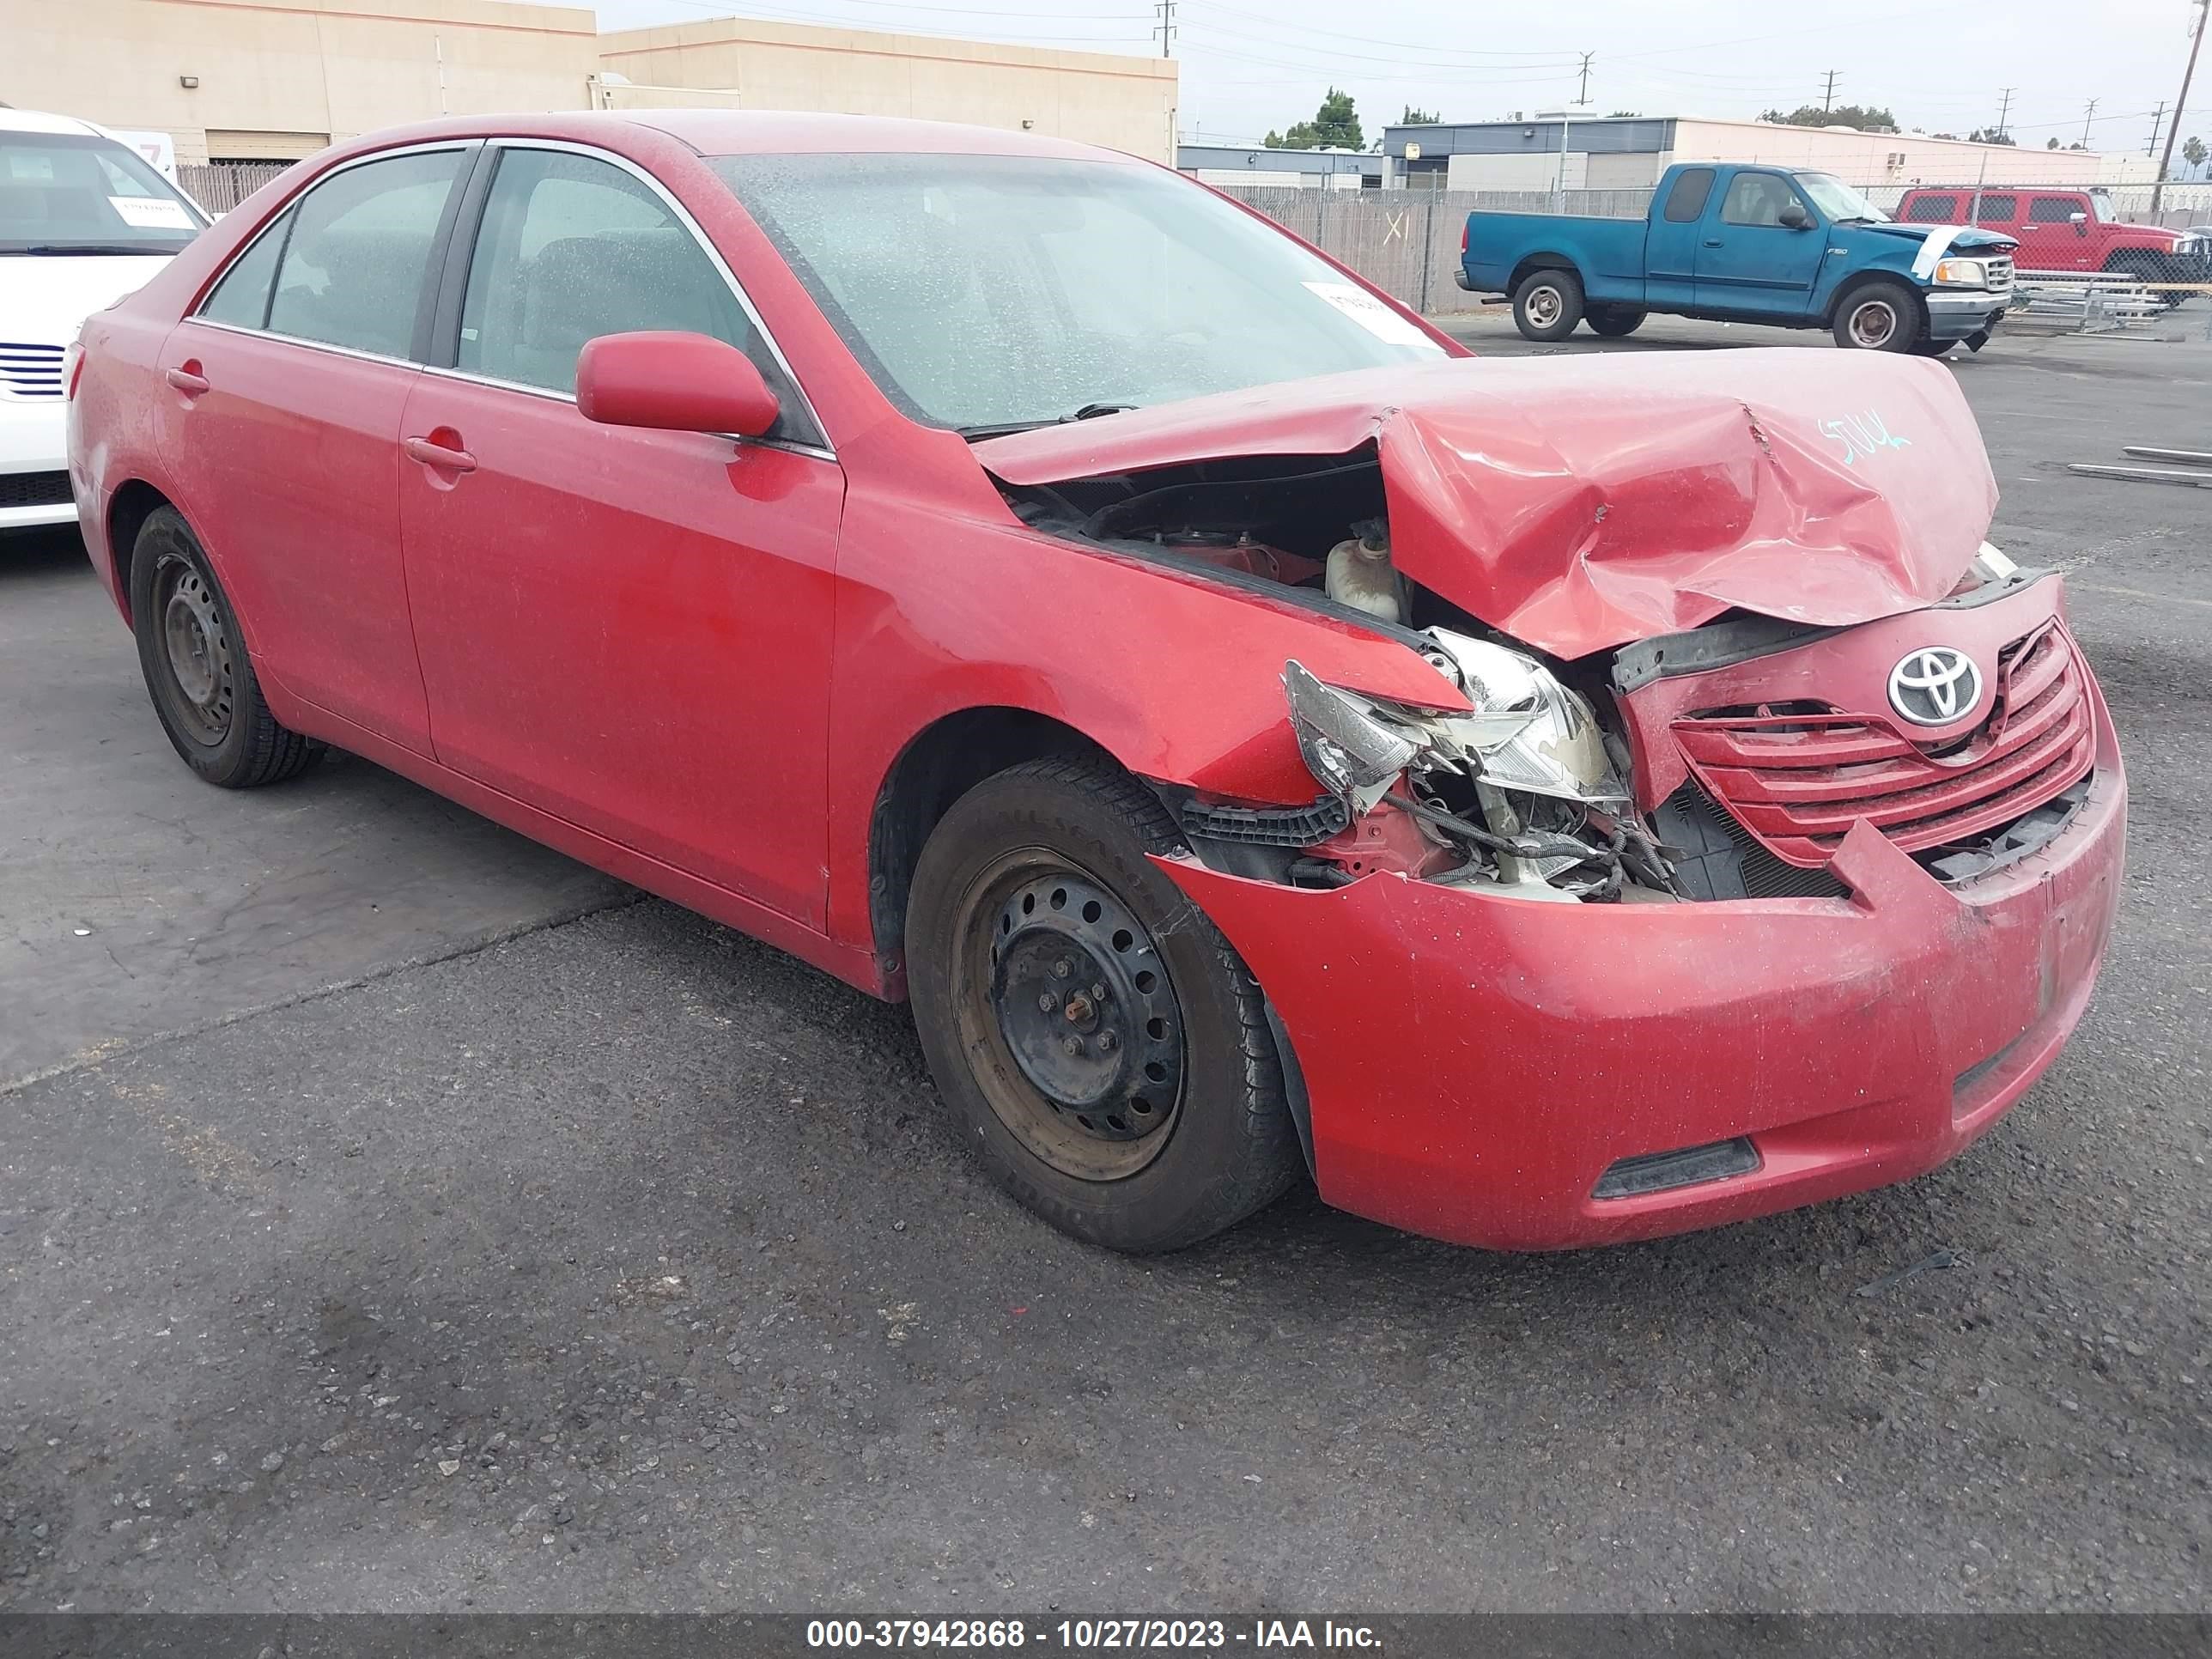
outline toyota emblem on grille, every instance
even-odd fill
[[[1888,678],[1888,696],[1893,706],[1904,719],[1918,725],[1933,726],[1950,724],[1973,708],[1980,699],[1980,671],[1965,653],[1946,646],[1917,649],[1897,662]]]

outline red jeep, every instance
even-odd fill
[[[2015,263],[2021,271],[2122,271],[2149,283],[2212,283],[2212,240],[2192,233],[2117,221],[2109,197],[2102,191],[2014,187],[1981,187],[1957,186],[1912,189],[1902,199],[1895,216],[1906,223],[1972,224],[2012,236],[2021,243]]]

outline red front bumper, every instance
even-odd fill
[[[1987,1129],[2053,1060],[2086,1007],[2119,896],[2126,787],[2107,715],[2097,702],[2098,766],[2088,800],[2050,847],[1980,881],[1947,889],[1864,821],[1850,830],[1830,866],[1853,897],[1576,906],[1534,902],[1376,874],[1332,892],[1294,890],[1175,861],[1166,867],[1243,955],[1285,1023],[1308,1094],[1318,1187],[1329,1204],[1390,1224],[1455,1242],[1498,1249],[1556,1249],[1645,1237],[1741,1219],[1898,1181],[1940,1164]],[[1747,1136],[1760,1160],[1748,1174],[1638,1196],[1597,1200],[1592,1188],[1617,1160]]]

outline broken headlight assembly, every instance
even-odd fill
[[[1414,818],[1426,838],[1457,854],[1461,862],[1431,879],[1486,884],[1522,897],[1565,901],[1618,899],[1632,885],[1666,896],[1676,890],[1663,854],[1635,815],[1620,768],[1589,702],[1531,654],[1442,629],[1430,629],[1424,656],[1473,705],[1470,712],[1420,708],[1326,684],[1295,660],[1285,665],[1284,682],[1293,726],[1305,763],[1350,823],[1386,803]]]

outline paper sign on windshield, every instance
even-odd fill
[[[1347,283],[1307,282],[1303,286],[1389,343],[1435,347],[1435,343],[1407,319],[1362,289]]]
[[[182,204],[171,199],[131,197],[109,197],[111,205],[125,224],[134,228],[190,230],[196,227]]]

